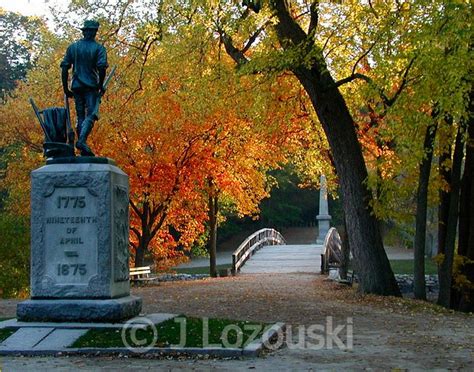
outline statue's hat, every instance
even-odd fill
[[[92,20],[85,20],[83,26],[81,28],[82,30],[87,29],[98,29],[99,27],[99,22]]]

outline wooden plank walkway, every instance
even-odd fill
[[[263,247],[252,256],[243,266],[240,271],[240,274],[273,273],[320,273],[321,261],[322,245],[311,244],[309,245],[272,245]]]

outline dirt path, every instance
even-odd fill
[[[413,369],[474,369],[474,316],[447,312],[431,305],[416,301],[370,296],[361,297],[354,290],[324,281],[322,277],[305,274],[289,275],[253,275],[189,282],[179,282],[165,283],[160,286],[133,289],[134,294],[143,296],[145,313],[163,312],[182,313],[190,316],[219,317],[243,320],[248,319],[267,322],[283,321],[290,325],[293,335],[289,346],[272,353],[263,358],[248,360],[165,360],[129,359],[126,363],[126,369],[154,369],[158,367],[167,370],[179,368],[201,370],[245,370],[255,368],[281,370],[340,369],[344,368],[357,369],[371,368],[382,369],[404,368]],[[0,370],[45,369],[56,368],[67,370],[80,367],[91,370],[124,368],[124,360],[120,358],[0,358]],[[332,316],[333,326],[345,327],[340,334],[345,336],[349,317],[353,320],[353,350],[341,350],[335,345],[332,349],[310,347],[308,343],[316,340],[307,333],[311,325],[327,326],[327,316]],[[0,306],[0,316],[14,315],[14,301],[1,301]],[[290,345],[299,341],[297,326],[306,331],[302,340],[307,348],[295,348]]]

